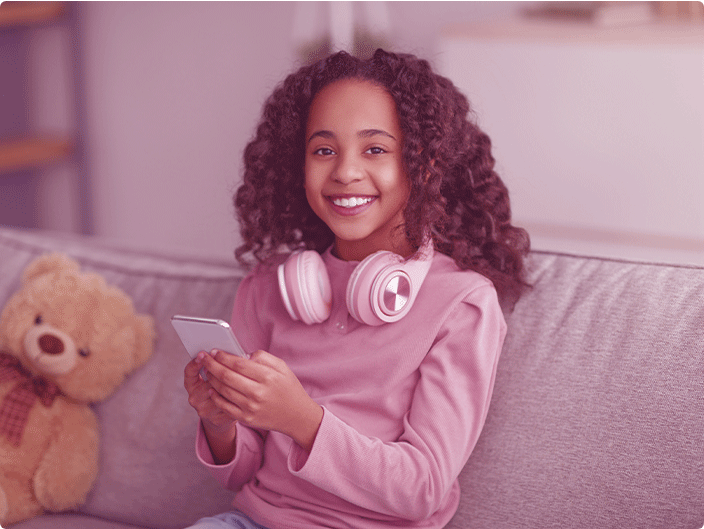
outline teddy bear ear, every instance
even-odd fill
[[[40,276],[46,274],[62,270],[69,272],[80,272],[80,266],[75,260],[62,253],[50,253],[37,258],[26,267],[23,273],[22,280],[25,285]]]

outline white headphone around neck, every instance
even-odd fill
[[[379,251],[367,257],[356,266],[348,282],[346,290],[346,302],[349,313],[359,322],[374,326],[397,321],[404,317],[412,306],[431,265],[434,252],[432,242],[428,242],[421,247],[417,257],[407,260],[390,251]],[[278,280],[281,297],[288,313],[295,320],[300,320],[307,324],[321,323],[330,316],[332,301],[332,294],[330,282],[322,257],[315,250],[294,252],[278,269]]]

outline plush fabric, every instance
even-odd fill
[[[499,364],[493,401],[482,436],[461,476],[462,502],[450,528],[494,529],[498,527],[700,528],[704,523],[704,269],[651,265],[538,253],[530,260],[530,281],[535,285],[508,317],[509,332]]]
[[[98,419],[89,407],[112,395],[128,375],[151,359],[154,341],[153,318],[149,315],[136,313],[128,294],[113,285],[108,285],[100,274],[83,272],[76,261],[59,251],[36,258],[22,272],[22,284],[5,303],[0,314],[0,339],[5,375],[0,374],[0,470],[0,524],[8,525],[42,514],[46,510],[69,511],[83,504],[97,476],[100,445]]]
[[[462,494],[459,510],[448,527],[455,529],[567,528],[702,528],[704,520],[704,269],[641,264],[535,252],[529,258],[530,281],[535,285],[507,316],[508,334],[499,362],[493,398],[483,433],[460,478]],[[101,468],[97,483],[80,515],[41,516],[11,529],[135,529],[169,529],[186,526],[202,516],[229,509],[231,497],[199,466],[194,455],[196,415],[187,403],[181,375],[187,358],[168,320],[173,313],[189,313],[228,319],[242,272],[232,264],[130,251],[95,240],[0,229],[0,303],[18,287],[21,270],[43,251],[58,250],[74,256],[85,269],[96,270],[130,294],[137,310],[155,316],[158,336],[153,358],[107,401],[95,407],[102,427]]]

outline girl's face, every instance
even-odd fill
[[[402,151],[403,139],[393,98],[381,87],[366,81],[349,79],[335,82],[322,90],[316,95],[310,108],[306,131],[305,177],[306,197],[312,209],[335,234],[335,255],[346,260],[360,260],[379,250],[390,250],[406,257],[413,252],[402,229],[395,229],[404,223],[403,210],[409,197],[410,185],[403,167]]]

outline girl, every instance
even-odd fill
[[[366,62],[341,52],[289,76],[267,101],[256,136],[246,148],[244,182],[234,197],[244,241],[236,253],[242,263],[251,255],[260,263],[238,288],[232,320],[235,333],[252,358],[244,359],[218,351],[201,354],[185,368],[185,387],[201,420],[197,442],[197,455],[221,482],[235,492],[235,511],[197,522],[196,529],[242,527],[443,527],[453,515],[460,499],[457,478],[477,440],[486,416],[506,327],[496,292],[514,302],[522,289],[523,258],[529,247],[527,233],[511,225],[508,192],[494,170],[489,138],[467,118],[470,106],[449,80],[433,73],[426,61],[379,50]],[[204,366],[208,381],[198,376]]]

